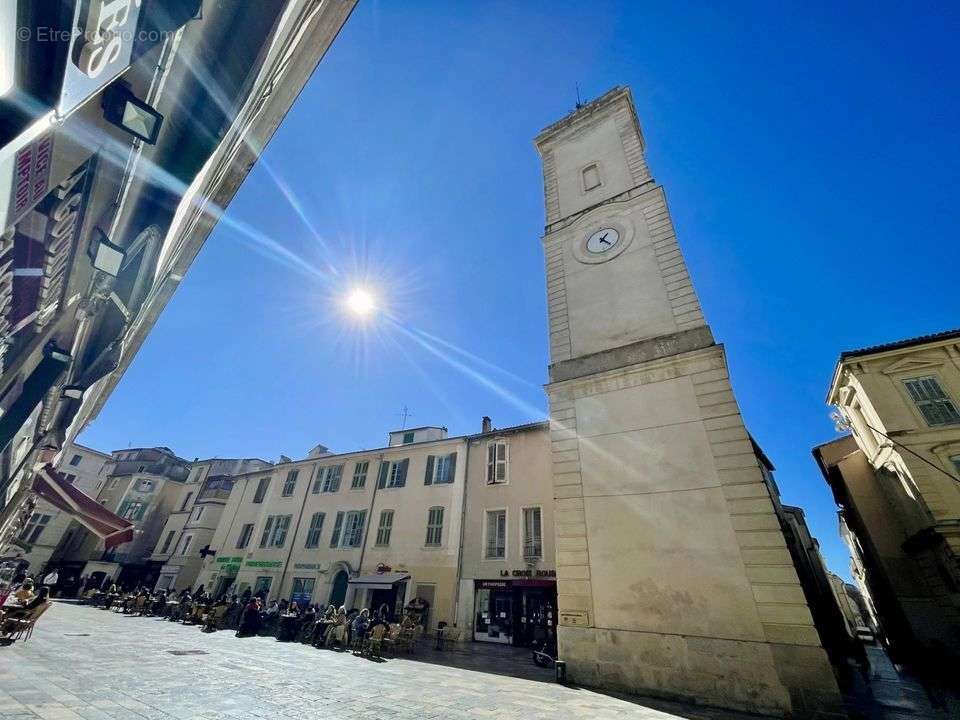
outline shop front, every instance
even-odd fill
[[[555,579],[521,577],[517,578],[475,581],[474,640],[528,647],[538,636],[552,633],[555,627],[557,599]]]
[[[392,619],[399,619],[403,614],[407,586],[410,576],[408,572],[395,572],[388,568],[369,575],[362,575],[349,579],[349,587],[355,591],[354,598],[354,605],[358,608],[367,607],[374,611],[385,605]]]

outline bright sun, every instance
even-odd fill
[[[348,311],[358,317],[366,317],[373,313],[377,306],[376,301],[372,293],[366,289],[358,287],[351,290],[345,299],[345,304]]]

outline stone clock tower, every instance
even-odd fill
[[[715,343],[700,307],[675,236],[662,187],[653,180],[645,162],[644,142],[629,90],[618,87],[542,131],[535,141],[543,163],[546,212],[544,243],[548,292],[551,366],[549,385],[556,526],[560,653],[574,682],[637,693],[665,695],[733,708],[797,716],[840,711],[839,693],[785,542],[770,489],[732,392],[722,346]]]

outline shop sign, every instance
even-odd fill
[[[268,561],[248,560],[243,564],[248,567],[261,568],[278,568],[282,566],[282,561]]]
[[[476,581],[478,589],[509,589],[511,585],[510,581],[490,580],[478,580]]]
[[[242,562],[243,557],[218,557],[215,562],[222,564],[238,564]]]
[[[141,0],[91,0],[77,3],[72,36],[69,51],[70,60],[66,67],[60,100],[57,110],[61,116],[66,115],[109,83],[130,65],[134,43],[137,38],[137,26],[142,4]]]
[[[66,285],[68,261],[81,227],[89,193],[92,161],[88,161],[55,189],[39,208],[48,215],[49,219],[44,240],[46,251],[43,270],[44,281],[38,304],[39,312],[37,324],[42,326],[47,323],[57,310]]]
[[[9,206],[11,210],[9,217],[15,220],[47,194],[47,188],[49,181],[53,144],[53,132],[48,132],[16,152],[14,159],[14,175]]]
[[[500,570],[500,577],[514,577],[529,578],[533,577],[540,578],[556,578],[556,570],[544,570],[517,569],[513,570]]]
[[[559,613],[559,625],[572,626],[587,627],[590,625],[588,612],[584,611],[561,610]]]
[[[301,570],[319,570],[321,566],[317,563],[294,563],[294,569]]]

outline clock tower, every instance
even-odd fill
[[[746,431],[729,380],[723,347],[716,343],[705,320],[675,236],[663,188],[654,181],[645,161],[645,145],[629,90],[617,87],[542,131],[535,140],[543,165],[546,213],[544,238],[549,313],[550,379],[547,388],[550,404],[558,583],[559,651],[574,682],[634,693],[662,695],[733,708],[802,717],[842,709],[837,685],[807,604],[779,522],[779,500],[763,456]]]

